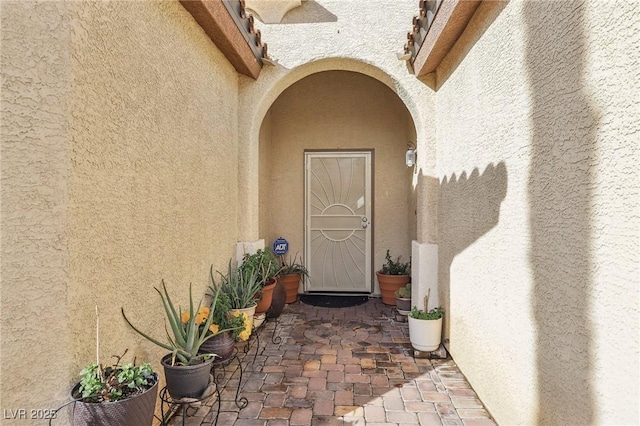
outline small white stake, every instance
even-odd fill
[[[98,305],[95,306],[96,316],[96,365],[100,366],[99,359],[99,316]]]
[[[430,288],[428,288],[427,293],[425,296],[424,301],[424,311],[425,313],[428,312],[428,304],[430,293]]]

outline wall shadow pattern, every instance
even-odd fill
[[[438,267],[439,273],[438,281],[440,301],[443,308],[449,314],[444,316],[444,336],[448,338],[450,325],[447,319],[451,317],[450,288],[450,268],[455,257],[497,225],[499,221],[501,203],[505,199],[508,186],[508,175],[506,166],[503,161],[495,165],[490,163],[481,174],[476,167],[468,177],[464,171],[459,177],[454,176],[444,178],[438,187]],[[430,179],[422,175],[420,179]]]
[[[301,6],[293,9],[286,14],[282,19],[281,24],[317,23],[328,22],[337,22],[337,16],[315,1],[313,0],[307,0],[302,2]]]
[[[592,375],[591,347],[592,335],[590,313],[592,278],[590,272],[592,169],[596,155],[596,134],[598,120],[585,87],[583,73],[586,65],[585,50],[586,37],[583,26],[586,5],[581,2],[527,2],[523,8],[526,36],[526,64],[530,83],[532,135],[528,185],[531,242],[529,259],[533,276],[532,309],[536,326],[537,418],[537,424],[591,424],[598,421],[594,416],[594,397],[590,382]]]

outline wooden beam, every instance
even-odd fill
[[[412,63],[415,75],[418,77],[434,72],[441,62],[451,49],[466,27],[482,0],[443,0],[425,37]]]
[[[259,76],[262,66],[261,62],[255,55],[253,50],[250,46],[222,1],[218,0],[180,0],[181,4],[194,18],[238,72],[255,79]]]

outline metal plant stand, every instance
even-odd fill
[[[185,426],[185,419],[194,416],[203,403],[205,401],[215,395],[216,396],[217,406],[215,417],[209,424],[216,426],[220,410],[220,390],[219,386],[211,386],[214,382],[212,377],[209,387],[201,397],[197,398],[190,398],[174,399],[169,393],[166,387],[162,388],[159,395],[161,402],[162,425],[167,425],[172,417],[178,410],[182,409],[182,425]]]

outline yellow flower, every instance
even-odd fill
[[[242,340],[245,341],[249,338],[250,334],[247,330],[244,330],[244,331],[240,333],[238,337]]]
[[[210,308],[205,306],[200,308],[197,315],[195,319],[195,323],[199,325],[206,321],[210,313]]]
[[[189,321],[190,317],[190,313],[189,312],[186,312],[182,313],[182,318],[181,316],[182,323],[187,323]]]
[[[209,328],[212,334],[217,334],[219,331],[219,326],[216,324],[211,324]]]
[[[241,314],[241,312],[239,310],[235,310],[233,313],[233,317],[239,317]],[[242,314],[246,315],[247,314],[242,313]]]

